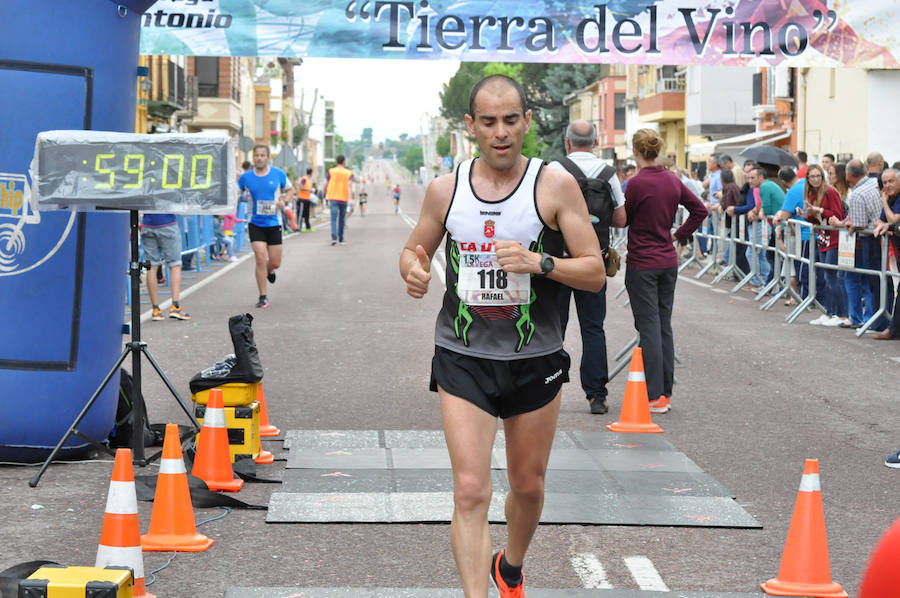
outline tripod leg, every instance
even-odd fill
[[[39,471],[29,481],[29,487],[35,488],[49,465],[60,451],[63,445],[76,431],[77,427],[90,409],[103,390],[107,385],[114,374],[118,371],[125,359],[131,351],[131,347],[127,346],[115,364],[110,370],[103,380],[100,385],[90,398],[79,414],[42,465]]]
[[[150,353],[146,345],[142,345],[142,350],[163,382],[184,411],[188,416],[191,422],[197,431],[199,431],[201,427],[199,423],[194,416],[190,408],[179,395],[161,368]]]

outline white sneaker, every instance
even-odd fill
[[[832,316],[827,320],[820,325],[827,327],[838,327],[845,320],[837,316]]]
[[[822,314],[817,318],[808,322],[812,325],[824,325],[825,323],[826,322],[830,320],[830,317],[825,314]]]

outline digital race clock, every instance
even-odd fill
[[[47,131],[38,134],[32,168],[34,182],[33,193],[39,210],[100,208],[162,213],[230,213],[235,210],[237,194],[235,171],[235,153],[230,138],[205,133],[183,134],[132,134],[112,132],[111,131]]]

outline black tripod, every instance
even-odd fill
[[[161,379],[189,418],[195,429],[200,431],[200,425],[192,413],[190,408],[179,395],[147,348],[147,344],[141,341],[140,326],[140,284],[141,270],[148,267],[139,261],[139,244],[138,211],[130,210],[131,249],[129,270],[131,290],[131,341],[126,343],[123,352],[38,471],[29,482],[30,488],[36,486],[49,465],[57,455],[67,440],[74,435],[107,453],[114,455],[114,451],[108,446],[90,437],[76,428],[80,423],[111,379],[116,374],[128,355],[132,357],[133,384],[132,389],[132,449],[134,463],[143,466],[156,458],[158,454],[146,460],[143,431],[144,425],[144,406],[141,391],[141,354],[145,355]]]

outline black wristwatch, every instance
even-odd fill
[[[555,262],[552,256],[545,252],[541,254],[542,258],[540,263],[541,271],[541,275],[545,276],[549,274],[555,267]]]

